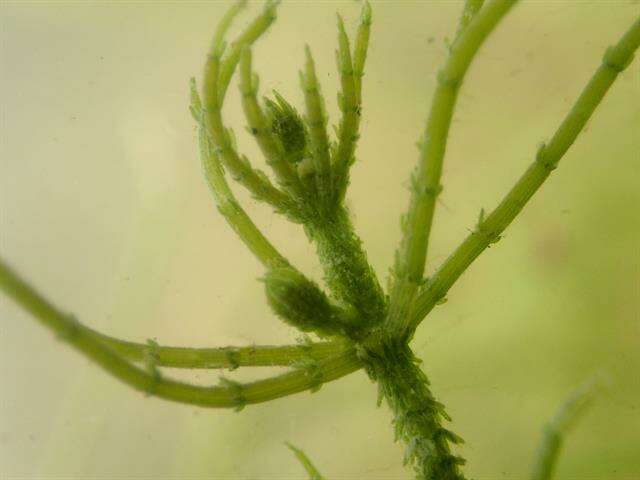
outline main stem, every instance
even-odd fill
[[[443,427],[443,420],[450,420],[442,404],[436,401],[429,387],[429,382],[425,374],[417,365],[418,361],[409,347],[404,343],[383,342],[370,346],[361,348],[360,356],[370,377],[378,383],[380,396],[384,398],[392,412],[396,438],[401,440],[406,444],[405,463],[413,464],[417,480],[465,480],[459,468],[465,460],[451,453],[450,443],[461,443],[462,439]]]

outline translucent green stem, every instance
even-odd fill
[[[545,426],[531,477],[531,480],[551,480],[562,446],[563,440],[571,428],[577,421],[591,403],[598,386],[596,381],[590,380],[581,386],[574,392],[571,395],[557,411],[553,419]]]

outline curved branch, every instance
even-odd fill
[[[191,85],[191,110],[199,125],[198,134],[201,159],[206,179],[208,183],[219,211],[246,246],[260,261],[267,269],[289,266],[289,262],[271,243],[256,226],[251,219],[237,201],[227,182],[218,154],[211,143],[211,138],[207,135],[205,114],[202,109],[201,102],[193,79]]]
[[[293,213],[296,209],[289,196],[275,187],[263,173],[253,168],[247,159],[239,154],[236,149],[231,131],[226,128],[222,120],[221,111],[228,83],[238,63],[242,49],[256,40],[266,31],[275,18],[275,3],[269,2],[261,15],[255,20],[232,46],[230,52],[221,63],[221,57],[225,48],[224,35],[233,17],[224,17],[216,32],[205,67],[203,96],[208,130],[216,146],[216,153],[238,182],[246,188],[258,199],[270,204],[278,211],[284,213]]]
[[[361,368],[361,363],[352,347],[323,360],[307,362],[296,370],[274,377],[245,384],[241,384],[227,380],[223,381],[222,386],[208,387],[198,386],[163,378],[157,370],[155,364],[151,364],[148,371],[132,364],[91,334],[71,316],[60,311],[10,269],[4,262],[0,259],[0,288],[22,308],[85,356],[116,378],[135,389],[166,400],[206,407],[239,409],[249,404],[264,402],[307,390],[315,390],[324,383],[337,379]]]

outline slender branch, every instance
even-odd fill
[[[133,342],[119,339],[100,333],[85,326],[81,326],[87,334],[93,336],[106,346],[123,357],[136,362],[145,362],[149,355],[153,355],[156,366],[161,367],[192,369],[222,369],[227,368],[232,370],[238,367],[254,367],[291,366],[303,361],[312,359],[317,361],[338,353],[346,348],[341,342],[316,342],[304,344],[277,346],[231,346],[212,348],[199,348],[166,346]]]
[[[206,407],[227,408],[241,408],[245,405],[264,402],[310,389],[315,390],[324,383],[334,380],[359,369],[361,364],[353,349],[347,349],[323,360],[307,362],[299,368],[288,373],[263,380],[242,384],[224,380],[223,386],[211,387],[198,386],[163,378],[154,367],[150,372],[133,365],[93,335],[88,333],[73,317],[60,311],[8,267],[4,262],[0,259],[0,289],[43,325],[51,330],[77,350],[119,380],[135,389],[166,400]]]
[[[394,273],[395,279],[391,297],[391,305],[388,323],[388,331],[402,338],[409,334],[409,312],[411,304],[422,282],[429,239],[437,197],[442,189],[440,184],[443,162],[450,125],[459,90],[469,66],[484,41],[515,3],[515,0],[495,0],[477,14],[452,45],[450,55],[444,67],[438,74],[438,84],[432,101],[431,108],[423,140],[420,145],[420,156],[417,168],[412,178],[412,186],[409,210],[403,222],[403,239],[397,255]]]
[[[552,478],[555,466],[557,462],[563,442],[563,438],[582,415],[592,402],[598,386],[596,380],[590,380],[574,391],[558,410],[552,420],[545,426],[531,477],[531,480],[549,480]]]
[[[616,45],[607,50],[601,64],[548,144],[540,146],[535,160],[491,214],[480,221],[474,232],[470,234],[444,263],[424,287],[416,299],[410,325],[412,332],[443,296],[476,258],[489,246],[497,241],[502,233],[520,212],[556,167],[563,156],[573,143],[619,74],[631,63],[634,53],[640,45],[640,17],[632,25]]]
[[[309,480],[325,480],[325,477],[322,476],[318,470],[313,464],[305,452],[289,443],[285,441],[285,444],[294,454],[305,470],[309,476]]]
[[[361,115],[361,78],[363,73],[368,44],[371,21],[371,10],[369,4],[365,3],[362,10],[360,26],[358,32],[354,49],[354,58],[352,59],[349,43],[342,18],[338,15],[339,49],[336,53],[339,72],[340,72],[342,92],[339,96],[339,105],[342,112],[342,118],[338,134],[338,144],[332,162],[335,181],[334,195],[336,204],[342,202],[349,180],[349,169],[353,162]]]
[[[314,61],[309,46],[305,46],[305,53],[306,59],[304,72],[300,72],[300,81],[304,94],[306,109],[306,122],[309,129],[310,151],[312,158],[315,175],[315,185],[320,204],[326,206],[332,191],[332,177],[330,167],[329,144],[326,128],[327,120],[324,103],[316,73]]]
[[[217,31],[205,66],[204,81],[204,104],[207,121],[207,128],[217,148],[217,154],[238,182],[246,188],[257,198],[270,204],[279,211],[283,213],[292,213],[296,210],[289,196],[274,187],[263,172],[253,169],[246,158],[240,156],[236,150],[231,133],[225,126],[222,120],[221,111],[228,83],[237,65],[242,48],[256,40],[268,27],[273,22],[275,5],[270,4],[265,10],[232,46],[231,51],[221,66],[221,57],[224,50],[223,36],[229,25],[223,24]]]
[[[246,47],[242,54],[240,64],[240,88],[243,108],[250,131],[254,136],[267,162],[271,166],[282,186],[293,193],[298,197],[302,197],[301,185],[296,170],[286,157],[284,149],[271,130],[271,126],[257,99],[257,95],[259,79],[257,75],[252,72],[252,57],[250,49]]]

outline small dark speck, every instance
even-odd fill
[[[99,56],[100,60],[104,60],[104,56],[100,56],[100,58]]]
[[[434,43],[435,39],[434,37],[430,37],[427,39],[427,43],[430,44]]]

